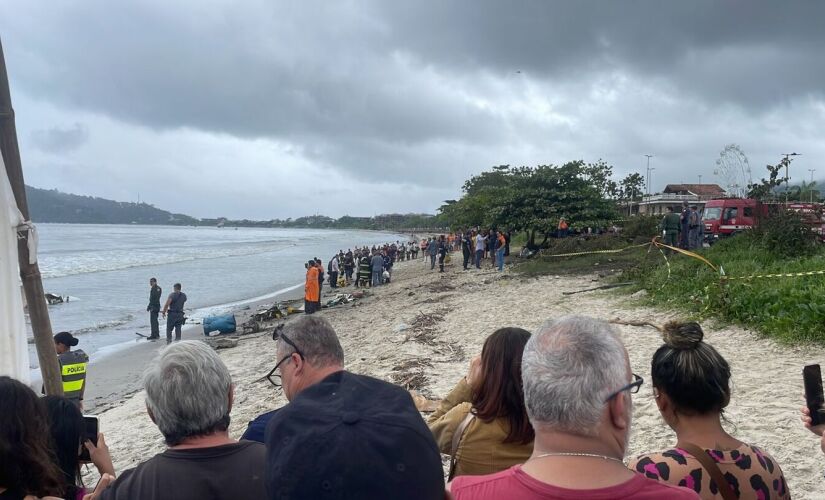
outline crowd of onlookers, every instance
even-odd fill
[[[547,322],[532,333],[520,328],[501,328],[489,335],[464,376],[425,423],[409,392],[391,383],[346,371],[342,346],[330,323],[320,316],[305,316],[274,329],[273,368],[264,378],[285,394],[289,404],[255,418],[239,442],[227,433],[236,390],[229,371],[215,350],[200,341],[183,341],[164,348],[143,375],[147,413],[164,438],[168,449],[117,475],[102,433],[95,443],[83,438],[82,417],[75,403],[63,397],[38,397],[29,387],[8,377],[0,378],[0,499],[17,499],[54,496],[69,499],[321,499],[325,498],[392,499],[689,498],[791,498],[780,466],[766,450],[730,435],[722,426],[724,410],[731,401],[730,364],[706,341],[698,323],[665,324],[662,343],[651,359],[649,378],[661,417],[675,432],[674,446],[626,460],[634,398],[645,378],[631,372],[628,354],[616,331],[607,322],[582,316],[568,316]],[[94,487],[84,487],[80,478],[80,451],[86,449],[102,480]],[[451,456],[446,485],[441,453]],[[810,429],[821,435],[824,425]],[[802,419],[810,427],[806,409]]]
[[[490,257],[492,265],[502,272],[504,263],[504,257],[509,256],[510,232],[476,229],[422,238],[419,243],[414,238],[407,242],[398,241],[376,246],[356,247],[345,252],[341,249],[328,260],[325,266],[323,261],[316,257],[304,264],[307,270],[305,286],[305,313],[311,314],[321,309],[321,300],[324,284],[327,283],[332,290],[352,285],[357,288],[380,286],[391,282],[394,263],[402,261],[418,259],[419,250],[425,263],[429,260],[431,271],[438,264],[440,272],[444,272],[445,264],[449,262],[450,254],[455,251],[462,251],[464,256],[463,269],[468,270],[472,262],[479,270],[483,261]]]

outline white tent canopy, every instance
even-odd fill
[[[16,205],[15,199],[7,175],[2,156],[0,155],[0,355],[0,375],[8,375],[25,383],[29,382],[30,369],[26,335],[26,330],[18,263],[17,238],[17,227],[25,221]]]

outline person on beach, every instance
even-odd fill
[[[371,259],[371,267],[372,287],[376,287],[382,284],[383,278],[383,271],[384,261],[382,255],[377,251],[375,251]]]
[[[339,263],[338,256],[337,254],[333,256],[328,265],[330,286],[337,289],[338,285]]]
[[[510,255],[510,244],[512,236],[511,234],[511,230],[508,229],[505,234],[505,249],[504,256],[506,257]]]
[[[289,322],[274,334],[277,364],[267,377],[271,383],[282,389],[289,403],[274,413],[266,429],[267,462],[266,467],[267,498],[313,499],[330,498],[418,500],[443,500],[445,494],[441,457],[435,442],[408,392],[399,386],[367,376],[352,373],[344,369],[344,353],[335,331],[325,318],[310,316]]]
[[[175,341],[181,341],[181,328],[185,321],[184,312],[184,305],[187,299],[186,294],[181,291],[182,287],[180,283],[173,284],[173,291],[169,296],[163,308],[162,313],[163,317],[167,319],[166,330],[167,345],[173,341],[171,335],[173,328],[175,332]]]
[[[150,335],[147,340],[155,340],[159,339],[159,325],[158,318],[160,310],[160,299],[162,295],[162,291],[161,287],[157,285],[157,281],[154,277],[149,280],[150,288],[149,302],[146,310],[150,313]]]
[[[427,247],[427,254],[430,258],[431,270],[434,270],[439,247],[439,244],[435,237],[429,239]]]
[[[306,314],[312,314],[317,311],[316,307],[320,300],[320,290],[318,280],[318,272],[319,272],[314,260],[310,260],[306,265],[307,270],[305,284],[305,303],[304,308]]]
[[[477,269],[481,269],[481,261],[483,257],[486,244],[487,236],[482,234],[480,230],[476,236],[475,257],[475,265]]]
[[[679,220],[680,222],[680,239],[679,243],[681,249],[689,249],[690,216],[690,211],[687,201],[683,201],[682,205],[682,209]]]
[[[472,251],[473,243],[471,234],[468,230],[467,232],[463,233],[461,239],[461,245],[463,257],[463,269],[468,270],[471,257],[473,252]]]
[[[199,499],[242,499],[265,498],[265,477],[266,449],[262,444],[249,441],[239,442],[229,437],[228,431],[234,396],[234,388],[229,371],[219,355],[210,347],[201,341],[184,341],[175,344],[160,352],[145,373],[143,379],[147,411],[151,420],[158,426],[168,448],[134,468],[125,471],[102,495],[102,500],[157,499],[194,500]]]
[[[654,353],[651,365],[651,374],[655,401],[664,421],[676,432],[676,446],[663,452],[645,454],[636,458],[629,466],[649,478],[675,485],[688,487],[705,499],[727,498],[719,489],[726,488],[737,498],[790,499],[788,487],[779,464],[764,450],[738,440],[725,431],[721,422],[723,410],[730,402],[730,365],[712,346],[703,341],[703,332],[699,324],[694,322],[686,323],[671,322],[664,325],[664,344]],[[724,485],[718,484],[700,454],[705,454],[724,480]]]
[[[353,254],[351,250],[348,250],[344,257],[343,263],[344,267],[345,277],[347,284],[350,284],[352,281],[355,262]]]
[[[54,336],[55,349],[61,369],[61,373],[63,392],[65,397],[73,402],[78,408],[82,410],[89,357],[83,350],[79,349],[72,351],[71,348],[79,344],[79,340],[68,332],[60,332]]]
[[[700,236],[700,227],[702,223],[701,218],[696,205],[692,205],[690,210],[689,221],[689,243],[688,248],[692,250],[697,249],[702,247]]]
[[[491,260],[491,267],[496,268],[496,254],[498,246],[498,233],[496,229],[492,229],[488,236],[488,248],[489,256]]]
[[[563,238],[567,237],[569,227],[568,223],[563,216],[559,221],[557,229],[557,238]]]
[[[0,376],[0,446],[0,498],[7,500],[22,500],[34,497],[51,498],[64,495],[64,481],[61,471],[54,462],[51,447],[48,421],[45,404],[31,389],[21,382],[6,376]]]
[[[51,444],[51,449],[56,465],[61,469],[64,489],[65,498],[72,500],[81,500],[85,494],[91,493],[84,488],[81,481],[81,465],[79,451],[85,447],[89,452],[89,456],[102,478],[106,474],[115,475],[114,467],[103,434],[99,432],[96,444],[84,439],[85,423],[80,410],[67,398],[60,396],[47,396],[42,400],[46,406]]]
[[[325,277],[324,276],[324,267],[322,262],[317,256],[314,260],[315,262],[315,266],[318,270],[318,283],[319,285],[318,290],[319,290],[318,294],[317,309],[315,310],[320,310],[321,306],[321,298],[323,290],[323,285]]]
[[[441,235],[438,244],[438,254],[439,272],[443,274],[446,259],[449,249],[449,244],[444,235]]]
[[[506,242],[504,234],[501,232],[497,232],[497,240],[496,259],[498,267],[499,272],[503,271],[505,250],[505,246]]]
[[[698,498],[695,492],[649,479],[627,468],[623,462],[630,435],[632,411],[632,393],[637,392],[643,380],[631,372],[628,354],[615,330],[604,321],[580,316],[568,316],[544,324],[529,339],[524,349],[521,369],[526,410],[535,433],[533,454],[523,465],[517,465],[496,474],[481,476],[459,476],[449,485],[455,500],[486,500],[490,499],[535,500],[547,498],[677,500]]]
[[[664,243],[669,246],[678,247],[678,238],[680,227],[680,216],[674,212],[673,206],[667,206],[667,213],[663,218],[660,224],[660,229],[662,230],[663,234]],[[673,252],[673,250],[667,249],[668,252]]]
[[[366,255],[360,255],[358,263],[358,270],[356,280],[356,287],[366,287],[370,286],[371,280],[371,258]]]
[[[481,354],[471,360],[468,372],[442,401],[438,408],[428,419],[428,425],[442,453],[452,455],[450,476],[491,474],[525,462],[530,456],[533,450],[534,431],[528,419],[523,399],[523,389],[521,381],[521,357],[531,333],[520,328],[502,328],[489,335],[484,343]]]

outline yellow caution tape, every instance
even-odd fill
[[[656,246],[660,248],[667,248],[680,253],[699,260],[707,265],[716,272],[719,273],[721,268],[718,268],[708,260],[704,257],[696,253],[676,247],[671,246],[657,241],[658,236],[654,237],[651,243]]]
[[[797,277],[806,276],[821,275],[825,275],[825,270],[817,270],[819,271],[814,271],[791,273],[778,273],[770,274],[754,275],[735,277],[731,277],[723,276],[722,279],[725,280],[745,280],[763,278],[786,277]]]
[[[812,271],[792,273],[780,273],[762,274],[734,277],[726,276],[723,267],[715,265],[703,256],[691,251],[665,244],[659,241],[657,236],[652,239],[650,243],[629,246],[620,249],[608,250],[598,250],[568,253],[558,254],[542,254],[542,257],[568,257],[592,254],[613,254],[622,252],[630,249],[648,246],[651,248],[657,248],[662,255],[666,263],[668,274],[668,278],[665,282],[665,284],[669,281],[671,273],[670,263],[663,249],[669,249],[687,256],[696,259],[710,267],[714,272],[719,274],[721,280],[745,280],[765,278],[790,277],[796,277],[820,275],[825,275],[825,270]]]
[[[629,249],[636,248],[644,247],[650,245],[647,243],[642,244],[630,246],[620,249],[606,250],[599,250],[578,252],[559,254],[542,254],[542,257],[564,257],[584,255],[591,254],[608,254],[619,253]]]

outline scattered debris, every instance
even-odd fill
[[[390,377],[394,382],[408,390],[414,390],[418,391],[428,383],[428,379],[424,372],[424,368],[432,368],[430,361],[425,359],[411,359],[403,362],[393,368]]]
[[[238,338],[230,337],[219,337],[215,338],[208,338],[204,341],[211,346],[215,350],[232,348],[237,347],[239,340]]]
[[[649,326],[659,331],[663,330],[662,326],[653,323],[649,321],[641,321],[627,320],[623,320],[619,318],[615,318],[608,321],[608,323],[615,324],[633,326]]]
[[[623,283],[619,283],[603,285],[596,287],[579,290],[567,292],[562,292],[562,295],[569,295],[586,292],[598,290],[615,288],[625,286],[633,285],[636,282],[625,282]]]

